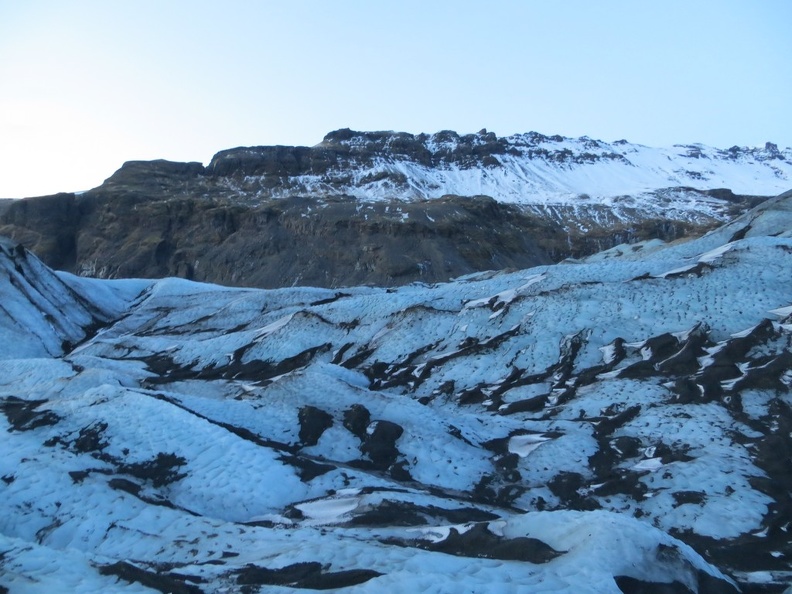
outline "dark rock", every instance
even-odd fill
[[[651,582],[641,580],[627,576],[618,576],[614,578],[619,589],[625,594],[697,594],[679,581],[668,582]]]
[[[488,521],[498,519],[497,515],[471,507],[451,509],[446,509],[431,505],[427,506],[418,505],[409,501],[397,501],[385,500],[374,508],[355,514],[348,524],[354,526],[412,526],[425,525],[429,523],[448,522],[455,524]]]
[[[177,472],[177,469],[186,464],[188,460],[172,453],[167,453],[159,452],[156,457],[145,462],[126,464],[119,465],[119,472],[130,475],[143,480],[151,480],[153,487],[161,487],[177,481],[186,476]]]
[[[78,484],[85,480],[90,474],[88,471],[69,471],[69,475],[72,480],[74,484]]]
[[[548,482],[548,486],[553,493],[560,498],[567,499],[579,489],[583,487],[584,483],[584,479],[581,474],[572,472],[561,472],[555,476]]]
[[[276,569],[270,569],[252,565],[248,565],[237,573],[237,583],[244,585],[293,585],[308,576],[320,574],[323,566],[317,562],[304,562],[290,565]]]
[[[629,496],[636,501],[644,501],[648,488],[644,483],[640,481],[640,474],[633,472],[624,472],[624,473],[608,479],[594,490],[594,494],[598,496],[605,497],[617,494],[624,494]]]
[[[724,343],[719,344],[717,350],[710,355],[711,363],[699,374],[702,381],[719,382],[740,377],[741,371],[736,365],[745,361],[750,350],[755,347],[764,343],[775,334],[771,320],[765,319],[753,328],[745,335],[730,339]]]
[[[426,517],[422,514],[423,508],[410,502],[404,502],[384,501],[375,508],[356,515],[348,523],[353,526],[416,526],[428,524]]]
[[[779,355],[772,358],[767,363],[749,367],[745,371],[744,376],[737,380],[732,388],[734,392],[750,389],[764,389],[782,392],[788,392],[790,388],[783,380],[784,376],[792,367],[792,352],[785,350]]]
[[[323,572],[321,563],[315,562],[302,562],[276,569],[271,569],[250,565],[237,572],[237,583],[241,585],[264,585],[287,586],[305,589],[323,590],[348,587],[366,582],[383,574],[372,570],[358,569],[335,572]]]
[[[671,389],[674,394],[673,402],[679,404],[704,403],[709,401],[705,396],[704,389],[692,379],[689,376],[676,379]]]
[[[112,564],[99,567],[100,575],[113,575],[129,583],[139,583],[145,587],[153,589],[166,594],[200,594],[204,591],[194,585],[185,583],[184,578],[142,569],[124,561],[119,561]]]
[[[659,457],[664,465],[674,462],[686,462],[694,459],[687,454],[689,446],[684,445],[673,448],[662,442],[658,442],[653,447],[654,449],[652,457]],[[648,453],[646,457],[650,457]]]
[[[526,412],[537,412],[543,409],[546,405],[548,401],[549,395],[540,395],[506,404],[499,412],[503,415],[508,415]]]
[[[299,438],[303,446],[311,446],[316,445],[326,429],[332,427],[333,423],[333,417],[327,412],[312,406],[303,406],[298,413],[298,418],[300,425]]]
[[[341,364],[343,368],[352,369],[356,367],[365,361],[376,349],[363,348]]]
[[[402,460],[391,465],[388,469],[390,476],[395,480],[401,482],[408,482],[414,480],[408,469],[408,464],[406,460]]]
[[[700,367],[698,359],[706,354],[703,347],[707,339],[706,334],[699,334],[693,336],[684,344],[680,350],[658,364],[657,368],[661,373],[678,375],[685,374],[691,374],[697,371]]]
[[[494,461],[495,467],[499,470],[516,470],[518,466],[519,462],[519,455],[515,453],[508,453],[497,457]]]
[[[99,452],[105,448],[108,444],[103,438],[103,433],[108,427],[107,423],[102,422],[98,422],[80,430],[79,435],[72,445],[75,451],[79,453]]]
[[[458,403],[461,405],[479,404],[485,401],[489,396],[482,391],[483,386],[476,386],[465,390],[464,390],[458,394]]]
[[[421,548],[459,556],[521,561],[537,564],[545,563],[563,554],[540,540],[528,537],[504,538],[495,535],[489,531],[486,523],[479,523],[462,533],[455,528],[451,528],[449,536],[440,542],[433,542],[419,541],[415,543]]]
[[[671,493],[674,499],[674,506],[677,507],[686,504],[703,505],[706,500],[706,494],[699,491],[679,491]]]
[[[612,417],[603,419],[597,423],[595,431],[595,437],[602,437],[607,436],[620,427],[632,420],[639,415],[641,411],[641,407],[637,405],[628,408]]]
[[[337,301],[342,298],[351,296],[347,293],[338,292],[332,297],[315,301],[310,303],[310,307],[328,304]]]
[[[700,570],[697,572],[698,584],[698,594],[739,594],[740,590],[730,583],[724,580],[714,576],[706,572]]]
[[[343,425],[346,429],[363,441],[368,437],[366,432],[371,420],[369,411],[363,405],[355,404],[344,412]]]
[[[641,360],[626,367],[620,370],[618,376],[619,378],[628,379],[645,379],[653,376],[657,374],[656,366],[651,361],[645,360]]]
[[[512,435],[511,434],[505,437],[492,439],[482,443],[482,447],[497,454],[502,456],[508,454],[508,448],[510,439]]]
[[[669,357],[679,348],[679,340],[672,334],[665,333],[648,339],[643,345],[642,350],[646,350],[649,354],[648,361],[651,363],[656,363]]]
[[[296,583],[295,587],[317,590],[325,590],[345,588],[364,583],[383,574],[379,572],[367,569],[354,569],[334,572],[327,572],[316,575],[307,576],[306,578]]]
[[[142,486],[127,479],[121,478],[114,478],[107,482],[112,489],[123,491],[139,498]],[[76,477],[72,476],[73,480]]]
[[[319,463],[297,455],[284,455],[279,457],[279,460],[294,467],[296,469],[301,481],[305,482],[309,482],[315,478],[335,469],[336,467],[332,465]]]
[[[40,411],[36,409],[47,402],[46,400],[24,400],[11,396],[0,401],[0,409],[5,415],[13,431],[28,431],[41,427],[55,425],[62,419],[57,414],[49,410]]]
[[[217,377],[240,379],[253,379],[261,382],[274,378],[307,366],[317,354],[325,352],[331,348],[332,344],[324,343],[307,349],[293,356],[285,358],[279,361],[264,361],[256,359],[242,363],[244,352],[253,345],[248,345],[237,350],[233,355],[233,361],[224,367],[208,368],[200,371],[196,376],[202,379],[211,379]],[[171,373],[171,378],[175,375]]]
[[[450,425],[448,428],[448,433],[453,437],[460,440],[469,445],[474,445],[466,438],[465,438],[460,429],[456,426]]]
[[[585,511],[600,509],[601,506],[593,499],[580,492],[584,489],[585,482],[584,477],[578,473],[570,472],[561,472],[548,482],[548,487],[561,501],[564,508]]]
[[[624,458],[630,458],[638,455],[641,447],[641,440],[635,437],[625,436],[621,436],[613,439],[611,442],[612,447]]]
[[[246,351],[254,345],[249,344],[236,350],[232,355],[232,361],[225,365],[197,368],[179,365],[170,357],[158,354],[148,356],[143,359],[150,371],[160,376],[148,379],[149,384],[158,384],[191,379],[209,380],[214,379],[244,379],[261,382],[266,382],[274,378],[307,366],[317,354],[325,352],[331,348],[332,344],[324,343],[307,349],[293,356],[277,361],[255,359],[243,362],[243,357]]]
[[[370,431],[361,447],[361,451],[369,457],[374,464],[375,468],[385,470],[395,462],[399,452],[396,447],[396,443],[403,433],[403,428],[399,425],[389,421],[382,420],[374,422],[373,427]]]

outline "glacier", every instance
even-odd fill
[[[789,538],[792,440],[792,193],[785,193],[698,239],[670,244],[654,241],[615,248],[592,257],[524,270],[474,273],[447,283],[398,287],[236,289],[182,280],[97,280],[50,270],[22,247],[4,239],[0,244],[0,447],[0,592],[256,592],[335,589],[346,592],[463,592],[677,593],[780,592],[792,581],[792,549]]]

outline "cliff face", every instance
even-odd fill
[[[85,196],[64,195],[21,201],[1,218],[0,232],[24,243],[49,264],[79,274],[106,278],[174,276],[235,286],[279,287],[300,284],[333,287],[355,284],[399,285],[415,281],[436,282],[479,270],[529,267],[551,261],[537,241],[546,231],[525,214],[487,198],[450,197],[427,203],[377,203],[360,206],[356,201],[339,199],[316,206],[310,199],[292,198],[252,207],[201,199],[149,200],[127,197]]]
[[[24,244],[52,267],[86,275],[112,278],[178,276],[208,282],[269,288],[299,284],[333,287],[361,284],[392,286],[418,281],[437,282],[479,270],[519,268],[590,254],[619,244],[651,238],[667,240],[696,236],[746,210],[764,198],[711,189],[713,182],[731,182],[738,188],[747,170],[753,173],[759,193],[783,183],[791,162],[778,148],[720,151],[703,147],[676,147],[674,155],[622,142],[609,144],[586,138],[572,139],[531,133],[502,139],[484,131],[472,136],[443,131],[434,135],[340,130],[329,134],[315,147],[248,147],[219,152],[208,165],[159,161],[129,161],[99,187],[83,193],[32,198],[0,205],[0,233]],[[644,189],[633,193],[613,194],[631,187]]]

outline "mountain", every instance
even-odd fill
[[[788,188],[792,179],[792,148],[781,151],[771,142],[762,149],[733,147],[725,151],[699,145],[678,145],[666,150],[617,141],[611,144],[585,137],[574,139],[531,132],[500,138],[487,131],[461,136],[451,131],[417,135],[389,132],[358,132],[345,129],[329,133],[316,147],[245,147],[218,152],[203,172],[214,178],[226,178],[229,189],[249,197],[324,196],[350,196],[366,201],[381,199],[426,200],[449,194],[465,196],[488,195],[500,202],[528,205],[578,204],[582,195],[588,200],[621,208],[637,204],[651,210],[652,204],[640,204],[640,196],[665,188],[694,188],[700,190],[728,187],[738,194],[759,193],[772,196]],[[690,210],[688,203],[668,201],[665,208]],[[618,201],[618,197],[636,196],[635,201]]]
[[[249,147],[220,151],[208,165],[162,161],[129,161],[99,187],[86,192],[20,200],[0,207],[0,233],[22,243],[54,268],[103,278],[172,276],[236,286],[279,287],[301,284],[333,288],[366,284],[395,286],[417,281],[436,282],[483,270],[525,267],[585,256],[619,244],[651,239],[673,240],[698,236],[792,185],[792,149],[780,150],[771,143],[759,149],[733,147],[725,151],[695,144],[658,149],[618,141],[610,144],[585,137],[574,139],[530,133],[503,137],[484,131],[462,136],[450,131],[428,134],[333,131],[314,147]]]
[[[667,245],[655,240],[624,245],[584,259],[520,270],[471,274],[448,283],[398,287],[238,289],[183,280],[99,280],[52,272],[23,248],[6,241],[0,247],[0,325],[14,329],[0,347],[0,592],[261,592],[335,588],[343,592],[542,592],[588,594],[783,592],[792,579],[792,548],[787,528],[792,520],[792,192],[771,199],[698,239]]]

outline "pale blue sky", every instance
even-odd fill
[[[207,162],[216,151],[240,145],[317,144],[328,131],[339,128],[425,132],[453,129],[465,134],[485,127],[501,136],[528,131],[615,140],[622,138],[653,146],[698,142],[720,147],[764,145],[765,140],[792,147],[792,0],[595,1],[339,0],[240,1],[162,0],[0,0],[0,198],[87,189],[98,185],[126,160],[163,158]]]

